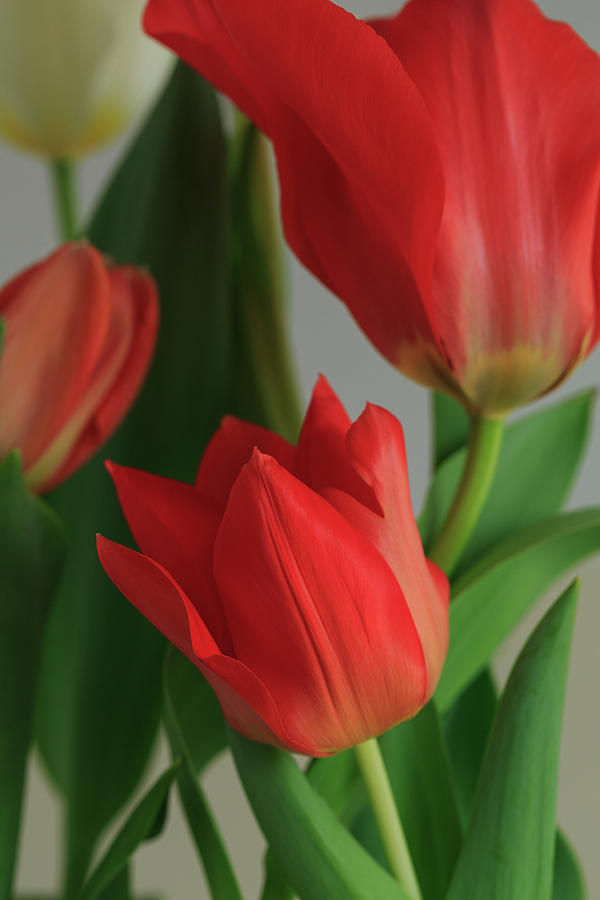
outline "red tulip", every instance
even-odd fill
[[[99,537],[99,555],[107,574],[135,606],[192,660],[213,686],[229,723],[247,736],[314,756],[328,755],[365,740],[416,714],[435,690],[448,644],[448,581],[442,572],[425,558],[411,508],[402,428],[392,414],[370,405],[353,425],[323,378],[315,390],[297,447],[261,428],[226,417],[204,455],[194,487],[132,469],[109,465],[126,516],[142,554]]]
[[[496,416],[553,388],[590,352],[600,335],[597,280],[599,275],[598,198],[600,183],[600,60],[569,27],[547,20],[530,0],[411,0],[395,18],[365,24],[327,0],[150,0],[145,15],[146,28],[229,95],[273,141],[278,161],[286,237],[302,261],[343,300],[372,342],[393,364],[422,383],[454,394],[473,411]]]
[[[0,367],[0,457],[15,448],[20,448],[26,481],[37,493],[48,490],[67,477],[89,457],[115,429],[136,396],[152,356],[157,330],[158,310],[155,286],[149,275],[130,267],[108,267],[99,252],[84,242],[64,245],[51,255],[18,275],[0,291],[0,317],[5,325]]]

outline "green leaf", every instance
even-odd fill
[[[564,835],[559,831],[556,836],[554,862],[554,868],[552,900],[585,900],[586,894],[583,877],[579,863],[575,856],[574,852]]]
[[[66,897],[74,896],[82,884],[97,838],[131,795],[151,752],[160,716],[164,639],[123,598],[102,571],[96,558],[94,535],[98,530],[115,540],[131,543],[116,496],[102,462],[102,457],[183,480],[192,480],[204,446],[227,407],[230,385],[231,328],[227,276],[227,235],[226,149],[215,92],[191,70],[180,66],[110,184],[90,227],[90,240],[118,261],[147,266],[158,281],[161,305],[161,324],[155,359],[141,395],[122,427],[101,454],[57,491],[52,499],[69,528],[70,552],[65,582],[51,619],[43,666],[43,688],[38,719],[39,743],[48,766],[67,796],[69,870]]]
[[[448,895],[448,900],[463,900],[467,897],[489,900],[514,900],[520,898],[550,900],[552,889],[557,785],[562,714],[567,677],[569,653],[579,586],[575,581],[548,612],[523,649],[510,675],[498,708],[483,765],[472,815]]]
[[[282,232],[271,147],[268,141],[250,122],[240,115],[231,154],[231,183],[232,213],[231,218],[232,286],[236,340],[234,359],[234,394],[236,413],[242,417],[275,430],[291,441],[296,441],[302,420],[297,382],[287,324],[288,303],[285,241]]]
[[[253,742],[230,730],[229,739],[239,774],[259,824],[279,863],[287,881],[302,900],[323,900],[328,897],[350,900],[410,900],[404,890],[383,868],[378,865],[342,825],[327,804],[311,787],[308,780],[290,755],[273,747]]]
[[[444,718],[444,730],[445,740],[451,764],[457,802],[463,827],[467,825],[471,810],[483,757],[497,707],[497,692],[489,669],[484,669],[480,674],[462,693],[450,708]]]
[[[139,802],[88,879],[80,895],[80,900],[95,900],[106,887],[120,874],[139,845],[150,838],[155,829],[156,820],[160,815],[180,763],[179,760],[164,772]]]
[[[437,711],[430,702],[415,719],[400,725],[381,736],[379,740],[413,861],[425,900],[444,897],[457,857],[462,835],[449,764]],[[382,865],[387,865],[361,776],[351,750],[330,758],[316,760],[309,769],[308,778],[311,785],[328,804],[341,822],[353,827],[354,835]]]
[[[492,487],[476,529],[461,558],[455,577],[459,576],[489,549],[516,530],[536,523],[559,511],[568,494],[581,461],[589,430],[595,392],[590,391],[568,399],[553,407],[542,409],[510,425],[506,430]],[[434,475],[419,522],[424,544],[429,545],[439,530],[448,512],[465,464],[466,450],[462,449],[447,458]]]
[[[170,645],[165,658],[165,678],[164,685],[166,706],[172,722],[176,720],[180,743],[185,736],[185,755],[193,769],[198,774],[222,751],[228,746],[226,727],[220,705],[213,690],[198,669],[181,653]],[[181,746],[177,754],[184,752]]]
[[[436,471],[445,460],[466,445],[469,437],[470,423],[469,416],[463,406],[450,396],[436,392],[431,393],[432,405],[434,449],[433,458],[433,466]]]
[[[32,736],[32,721],[37,686],[42,637],[53,596],[57,587],[65,552],[64,534],[58,519],[46,504],[30,494],[24,486],[19,455],[15,451],[0,462],[0,897],[9,899],[15,867],[26,763]]]
[[[194,669],[173,647],[167,653],[164,672],[165,723],[173,756],[182,756],[183,762],[177,777],[178,789],[190,831],[202,863],[213,900],[241,900],[241,893],[218,827],[194,771],[202,768],[222,747],[213,740],[216,734],[222,735],[224,727],[222,715],[219,716],[219,729],[215,728],[211,718],[215,716],[214,703],[218,703],[212,691],[199,671]],[[207,729],[207,741],[198,738],[203,729]],[[195,672],[195,678],[191,677],[190,666]]]
[[[368,802],[368,798],[362,777],[359,770],[354,751],[350,749],[331,757],[313,760],[307,773],[308,780],[312,787],[326,802],[339,819],[346,825],[350,825]]]
[[[493,653],[531,606],[552,583],[581,560],[600,549],[600,509],[591,509],[553,517],[542,523],[519,532],[501,543],[456,583],[450,611],[450,647],[435,697],[438,708],[445,712],[462,691],[485,666]]]

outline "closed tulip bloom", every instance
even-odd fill
[[[3,343],[0,359],[0,457],[19,447],[26,481],[35,492],[45,492],[72,473],[103,443],[119,424],[138,392],[153,354],[158,322],[158,307],[155,286],[150,276],[129,266],[115,267],[107,265],[98,251],[84,243],[67,244],[11,280],[0,292],[0,318],[3,323]]]
[[[402,428],[392,414],[370,405],[353,425],[324,379],[319,380],[296,447],[262,428],[227,417],[205,452],[194,487],[132,469],[109,465],[121,503],[141,554],[99,537],[99,559],[115,584],[143,614],[189,657],[213,686],[229,724],[247,736],[313,756],[328,755],[361,742],[416,714],[434,691],[446,653],[448,638],[448,583],[444,574],[425,558],[411,508]]]
[[[77,156],[86,153],[116,136],[142,112],[162,81],[170,56],[141,34],[139,21],[144,0],[3,0],[0,4],[0,135],[27,149],[56,158]]]
[[[147,30],[178,53],[231,97],[273,141],[278,160],[284,225],[289,243],[304,263],[345,302],[368,337],[393,364],[418,381],[453,394],[474,413],[497,417],[553,388],[590,352],[600,337],[598,206],[600,182],[600,59],[568,26],[547,20],[530,0],[411,0],[396,17],[365,24],[328,0],[218,0],[150,0],[144,17]]]

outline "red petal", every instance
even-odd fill
[[[130,549],[98,536],[98,553],[104,569],[116,586],[138,610],[200,669],[212,685],[223,707],[224,714],[232,726],[254,739],[289,747],[298,752],[312,754],[312,745],[299,743],[288,738],[273,699],[259,678],[236,660],[221,655],[211,635],[186,595],[165,569],[151,559]]]
[[[75,416],[70,424],[72,448],[61,466],[45,489],[63,480],[84,462],[104,443],[126,414],[142,385],[153,355],[158,329],[158,302],[155,284],[148,274],[130,267],[108,269],[111,295],[111,319],[102,350],[94,371],[91,375]],[[57,441],[65,438],[59,434]]]
[[[368,337],[396,364],[419,337],[431,345],[435,342],[423,303],[429,303],[433,258],[443,202],[443,174],[425,106],[397,58],[371,28],[328,0],[219,0],[150,0],[145,15],[145,29],[168,45],[234,100],[273,141],[280,173],[284,225],[289,242],[302,261],[346,303]]]
[[[183,483],[130,468],[106,463],[116,487],[122,508],[135,539],[143,553],[157,562],[168,571],[195,606],[223,653],[231,652],[231,642],[212,573],[212,557],[214,542],[221,515],[220,507],[205,497],[195,488]]]
[[[248,462],[255,447],[275,458],[284,466],[289,469],[293,467],[295,448],[281,436],[262,427],[242,421],[232,416],[226,416],[209,443],[201,460],[196,479],[196,486],[207,496],[222,504],[226,503],[232,485],[244,464]]]
[[[432,118],[446,176],[446,199],[434,279],[435,319],[460,381],[478,406],[500,411],[532,398],[552,385],[587,347],[598,313],[594,267],[600,181],[600,59],[568,26],[547,20],[530,0],[413,0],[385,28],[385,35],[424,98]]]
[[[377,511],[377,504],[372,491],[360,478],[351,464],[346,451],[346,438],[351,422],[343,406],[323,375],[316,382],[311,401],[300,434],[296,451],[293,473],[302,481],[314,490],[318,492],[327,487],[338,487]]]
[[[11,281],[0,293],[0,313],[6,324],[0,371],[0,407],[2,411],[2,429],[0,437],[0,456],[16,446],[22,449],[24,469],[28,470],[45,452],[77,408],[105,341],[110,319],[110,289],[102,258],[99,253],[87,244],[67,244]]]
[[[238,660],[246,664],[267,686],[279,710],[288,735],[298,743],[317,746],[321,755],[351,746],[414,714],[423,702],[426,676],[421,645],[400,588],[378,552],[322,498],[313,492],[273,460],[256,452],[234,484],[215,545],[214,572]]]
[[[359,474],[372,488],[383,514],[379,515],[346,494],[329,490],[325,495],[336,507],[381,553],[394,573],[404,595],[422,644],[428,671],[427,697],[431,696],[439,678],[448,646],[448,610],[449,586],[446,576],[425,557],[412,510],[403,433],[400,423],[386,410],[369,405],[349,431],[347,440],[348,452]]]
[[[155,561],[144,555],[98,535],[97,542],[98,555],[107,574],[116,586],[144,616],[188,657],[196,664],[198,655],[207,656],[219,653],[219,649],[195,608],[169,573]]]

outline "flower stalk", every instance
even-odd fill
[[[384,760],[377,739],[373,738],[354,747],[356,757],[370,800],[376,822],[387,858],[394,876],[413,900],[422,900],[422,896],[396,805]]]
[[[428,552],[428,557],[440,567],[448,576],[452,573],[476,525],[490,490],[497,464],[501,447],[504,427],[504,419],[489,419],[475,416],[472,421],[467,454],[467,459],[461,480],[446,520]]]
[[[77,237],[78,230],[77,225],[75,173],[75,166],[71,160],[65,159],[55,159],[51,164],[51,174],[54,192],[55,208],[60,238],[65,242],[73,240]]]

